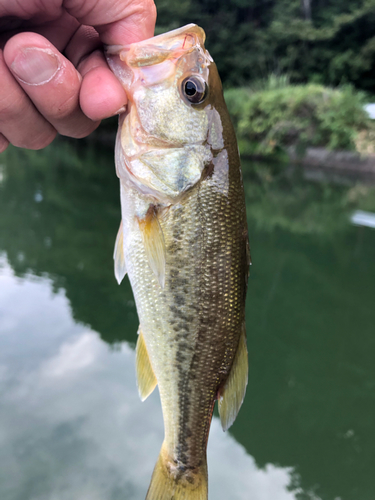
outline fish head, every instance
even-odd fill
[[[109,65],[122,84],[128,96],[127,110],[120,118],[116,149],[116,161],[117,173],[120,178],[130,180],[143,194],[151,194],[157,198],[174,199],[198,182],[205,166],[213,157],[212,149],[222,147],[220,120],[214,106],[216,89],[221,86],[213,60],[204,46],[205,34],[201,27],[191,24],[184,27],[126,47],[109,47],[106,52]],[[211,89],[212,74],[215,76],[214,94]]]

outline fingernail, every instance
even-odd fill
[[[29,48],[24,48],[16,57],[11,65],[11,69],[22,82],[32,85],[39,85],[44,84],[50,81],[58,71],[60,67],[59,61],[56,55],[49,49]]]

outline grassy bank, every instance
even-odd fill
[[[356,90],[349,86],[334,89],[311,83],[304,85],[290,85],[286,78],[271,76],[264,82],[249,88],[228,89],[225,93],[225,98],[236,128],[240,150],[243,155],[252,155],[268,157],[279,157],[286,153],[287,147],[293,146],[301,156],[307,147],[323,147],[333,150],[368,150],[368,144],[373,139],[375,127],[363,108],[368,99],[365,94]]]

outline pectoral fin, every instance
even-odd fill
[[[239,343],[232,367],[227,380],[224,386],[220,392],[218,403],[218,408],[223,430],[225,431],[232,425],[236,418],[244,398],[248,379],[248,355],[246,342],[245,325],[243,325]]]
[[[165,257],[166,253],[164,237],[157,215],[156,208],[151,204],[144,219],[138,219],[139,225],[141,231],[146,254],[150,267],[156,276],[161,287],[164,288],[165,280]]]
[[[137,382],[139,394],[142,401],[144,401],[153,391],[157,385],[157,381],[151,365],[149,357],[141,328],[139,328],[139,335],[136,348],[136,364]]]
[[[113,258],[114,258],[114,268],[116,280],[120,284],[127,272],[126,267],[124,254],[123,243],[123,226],[121,221],[120,225],[116,239]]]

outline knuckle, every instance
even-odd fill
[[[42,134],[39,136],[34,138],[31,142],[29,146],[29,149],[38,150],[42,149],[48,146],[55,138],[57,134],[56,130],[51,130],[46,133]]]
[[[78,92],[73,92],[68,95],[61,101],[51,105],[51,107],[48,111],[49,118],[57,120],[65,120],[69,118],[79,107]]]
[[[38,134],[32,135],[27,137],[23,137],[12,141],[12,144],[17,147],[22,148],[34,150],[38,150],[42,149],[46,147],[53,141],[56,136],[57,132],[54,130],[49,129],[48,131],[44,131]]]
[[[0,136],[0,153],[4,152],[7,148],[9,145],[9,141],[2,136],[1,138]]]
[[[90,121],[85,117],[79,126],[76,122],[75,126],[65,127],[66,130],[59,130],[59,133],[72,138],[79,139],[86,137],[92,133],[99,125],[101,121],[95,122]]]
[[[26,97],[17,93],[10,93],[7,95],[0,95],[0,122],[7,122],[10,120],[21,120],[24,114],[26,107],[27,102]]]
[[[140,12],[142,17],[144,21],[151,24],[155,24],[157,16],[157,11],[156,6],[154,0],[143,0],[143,1],[140,5]]]
[[[147,7],[148,11],[150,14],[150,16],[153,20],[155,23],[157,16],[157,9],[154,0],[147,0],[148,4]]]
[[[47,89],[45,95],[38,96],[37,106],[40,112],[45,116],[48,121],[58,120],[65,120],[79,108],[79,93],[81,85],[81,78],[74,67],[67,66],[64,71],[63,78],[60,82],[54,83]]]

